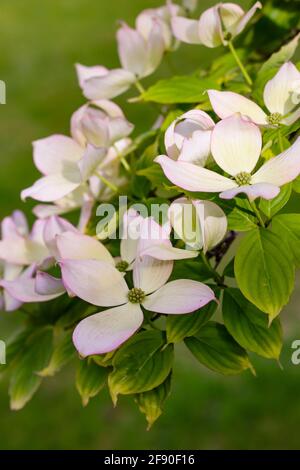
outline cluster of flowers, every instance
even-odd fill
[[[261,5],[257,3],[246,13],[237,5],[231,3],[219,4],[203,13],[198,21],[184,17],[184,8],[169,2],[165,7],[143,11],[137,18],[135,30],[123,23],[117,32],[118,50],[122,68],[109,70],[101,66],[88,67],[77,64],[79,84],[88,102],[73,114],[71,121],[71,136],[55,135],[34,142],[34,164],[44,176],[22,192],[22,199],[30,197],[43,203],[33,209],[38,218],[30,232],[24,214],[17,211],[2,221],[2,238],[0,242],[1,276],[1,308],[10,311],[18,309],[23,302],[45,302],[65,294],[78,297],[101,308],[110,307],[81,321],[74,331],[73,342],[82,357],[112,351],[136,332],[143,323],[143,310],[164,314],[183,314],[194,311],[216,299],[213,290],[203,283],[188,279],[169,281],[175,260],[197,257],[201,249],[205,253],[222,241],[227,231],[227,221],[223,210],[214,202],[183,197],[171,203],[166,224],[160,225],[151,217],[144,218],[131,208],[124,215],[119,258],[115,258],[98,239],[85,233],[95,202],[109,200],[130,174],[130,167],[126,159],[131,147],[133,126],[126,118],[119,106],[110,100],[126,91],[134,84],[141,91],[140,80],[156,70],[165,52],[174,49],[180,41],[214,47],[227,44],[240,33]],[[294,65],[288,61],[265,86],[264,99],[268,114],[255,103],[239,94],[227,91],[207,90],[212,107],[220,120],[216,124],[206,112],[194,108],[173,121],[165,133],[166,155],[157,156],[156,161],[173,184],[188,191],[220,193],[220,198],[229,199],[244,192],[251,202],[258,198],[271,199],[277,196],[281,186],[295,179],[300,174],[300,139],[277,156],[260,165],[262,145],[261,127],[274,127],[294,123],[300,116],[299,104],[291,98],[299,84],[300,74]],[[82,210],[77,228],[60,216],[74,209]],[[191,249],[183,249],[173,246],[170,240],[172,229]],[[55,264],[60,267],[60,277],[54,277],[48,272]],[[192,208],[189,219],[185,215],[185,206]],[[196,225],[197,237],[190,233],[190,227]],[[126,281],[128,273],[132,276],[132,284]],[[196,2],[186,1],[185,6],[192,6]]]

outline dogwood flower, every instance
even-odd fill
[[[143,218],[138,212],[133,209],[129,209],[123,216],[123,225],[122,236],[120,244],[120,250],[121,256],[117,261],[116,267],[122,272],[124,272],[132,269],[136,260],[146,256],[151,256],[156,259],[165,260],[173,260],[193,258],[198,256],[198,252],[189,250],[181,249],[172,246],[170,239],[170,228],[169,224],[162,226],[157,223],[152,217]]]
[[[102,307],[113,307],[82,320],[77,326],[73,334],[73,342],[80,355],[84,357],[95,354],[101,354],[114,350],[123,343],[139,329],[143,322],[143,312],[141,307],[152,312],[167,314],[182,314],[195,311],[215,299],[214,293],[208,286],[196,281],[184,279],[167,282],[171,274],[173,265],[172,261],[161,261],[145,255],[142,260],[135,263],[133,273],[133,288],[128,287],[122,274],[110,264],[96,260],[62,260],[61,265],[63,280],[66,286],[79,297],[92,304]]]
[[[49,257],[51,250],[49,250],[50,246],[50,233],[47,229],[45,221],[36,221],[30,233],[29,232],[27,223],[23,213],[19,211],[15,211],[11,217],[6,217],[2,222],[2,241],[0,241],[0,253],[2,272],[2,277],[0,285],[3,289],[3,293],[0,297],[0,301],[1,307],[8,311],[16,310],[25,302],[35,302],[51,300],[61,294],[64,290],[60,281],[45,273],[37,273],[37,266],[42,264]],[[36,289],[43,285],[43,295],[40,295]],[[45,227],[47,234],[49,243],[45,242],[44,237]],[[62,218],[59,222],[62,230],[62,224],[68,224]],[[54,282],[56,287],[56,291],[54,291]],[[67,227],[70,230],[71,223]],[[25,265],[30,265],[25,269]]]
[[[268,114],[259,106],[248,98],[234,92],[211,90],[207,91],[213,108],[216,114],[222,119],[230,116],[238,112],[250,119],[255,123],[262,126],[276,126],[280,124],[290,125],[296,121],[300,116],[299,100],[295,100],[295,93],[300,85],[300,73],[293,63],[287,62],[280,67],[276,74],[265,86],[263,95],[265,105],[270,114]]]
[[[109,70],[102,67],[88,71],[86,69],[80,69],[81,81],[83,92],[85,97],[90,100],[94,100],[111,99],[118,96],[126,91],[141,78],[143,78],[154,72],[161,62],[166,47],[165,40],[165,29],[162,24],[162,21],[152,16],[145,21],[144,19],[138,21],[136,25],[136,29],[130,28],[126,23],[122,23],[117,33],[118,51],[122,68]],[[89,77],[85,78],[89,73]]]
[[[174,160],[185,161],[197,164],[204,166],[211,152],[210,146],[211,134],[215,124],[208,114],[200,110],[195,109],[187,112],[172,122],[165,134],[165,146],[167,151],[167,155]]]
[[[169,219],[174,229],[176,235],[181,239],[189,246],[195,249],[203,249],[204,253],[211,249],[222,241],[227,231],[227,219],[225,214],[221,208],[216,204],[210,201],[202,200],[192,200],[182,197],[172,202],[169,211]]]
[[[225,45],[243,31],[248,23],[255,13],[257,9],[262,8],[261,2],[256,2],[247,13],[238,5],[233,3],[219,3],[203,12],[198,21],[178,16],[172,19],[172,26],[174,35],[183,42],[191,44],[201,44],[213,48],[221,45]]]
[[[85,147],[80,146],[74,139],[63,135],[54,135],[37,141],[33,143],[34,151],[33,156],[35,165],[44,176],[35,182],[34,185],[22,191],[21,196],[23,200],[29,197],[44,202],[51,202],[60,199],[76,190],[90,178],[100,163],[104,158],[107,152],[107,148],[97,148],[89,144]]]
[[[144,37],[148,38],[153,26],[153,18],[160,23],[165,44],[165,50],[172,50],[173,36],[171,25],[171,19],[178,15],[183,14],[183,9],[179,5],[171,3],[173,2],[168,0],[164,6],[157,8],[152,8],[144,10],[139,14],[136,20],[136,25],[138,30],[142,32]]]
[[[116,104],[108,100],[100,100],[86,104],[81,107],[72,115],[71,122],[71,134],[74,140],[75,140],[83,147],[89,143],[96,147],[103,147],[107,148],[114,144],[115,142],[128,136],[132,131],[134,127],[125,117],[120,107]]]
[[[158,156],[155,161],[160,164],[166,176],[173,184],[190,191],[219,192],[222,199],[230,199],[241,193],[246,193],[250,200],[260,197],[270,200],[278,195],[281,186],[295,179],[300,174],[300,138],[287,150],[263,164],[257,171],[253,173],[260,156],[262,144],[262,138],[259,128],[253,123],[248,121],[237,114],[218,122],[212,132],[211,147],[212,155],[218,165],[229,177],[224,176],[215,172],[190,163],[179,161],[174,161],[166,156]]]

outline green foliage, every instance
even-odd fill
[[[268,219],[270,219],[286,205],[290,198],[292,190],[292,185],[293,184],[289,183],[281,187],[280,192],[276,197],[270,200],[267,200],[261,199],[259,205],[260,210],[265,214]]]
[[[129,394],[146,392],[159,386],[166,379],[170,372],[173,364],[173,345],[166,345],[164,334],[160,331],[154,330],[152,331],[144,331],[136,335],[123,345],[117,352],[113,360],[113,370],[109,376],[108,383],[113,402],[116,403],[119,394]]]
[[[171,373],[164,382],[157,387],[152,390],[141,393],[137,395],[135,399],[140,411],[145,414],[148,425],[147,431],[149,430],[163,412],[163,407],[165,402],[170,394],[171,390]]]
[[[79,361],[77,366],[76,375],[76,387],[81,397],[83,406],[87,406],[89,400],[97,395],[105,385],[107,377],[107,369],[98,365],[93,359],[89,358],[88,359]]]
[[[201,103],[207,100],[206,90],[211,89],[218,89],[218,85],[217,82],[209,78],[203,77],[199,77],[195,75],[189,76],[177,76],[163,80],[158,81],[156,84],[148,88],[141,96],[144,101],[148,102],[148,101],[157,103],[166,104],[189,103]]]
[[[300,214],[280,214],[273,218],[272,223],[272,230],[282,241],[287,243],[288,249],[292,255],[296,265],[298,268],[300,265]]]
[[[47,367],[51,358],[53,351],[53,330],[48,327],[43,327],[45,328],[38,329],[31,335],[29,337],[19,352],[19,357],[11,373],[9,390],[10,400],[10,405],[12,410],[21,410],[32,397],[39,387],[43,379],[38,374]]]
[[[269,326],[267,316],[259,310],[244,297],[239,290],[230,288],[224,291],[223,304],[223,317],[225,326],[234,339],[243,347],[248,350],[254,352],[263,357],[272,359],[279,359],[280,354],[282,347],[282,331],[279,318],[276,318]]]
[[[57,337],[54,337],[54,346],[52,355],[49,363],[45,369],[39,371],[39,376],[45,377],[54,375],[58,372],[68,363],[75,357],[75,350],[74,346],[72,342],[72,332],[63,332],[58,334]]]
[[[224,375],[235,375],[241,373],[242,371],[252,367],[246,351],[236,342],[223,325],[215,322],[208,322],[196,335],[185,339],[185,343],[188,348],[200,363],[212,370],[220,373]]]
[[[271,320],[278,315],[282,308],[288,301],[294,285],[294,268],[288,244],[280,237],[270,230],[263,228],[258,228],[248,233],[241,241],[236,254],[235,261],[235,273],[237,282],[239,287],[246,298],[264,312],[268,314]]]

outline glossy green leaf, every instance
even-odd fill
[[[133,337],[118,350],[113,359],[113,371],[110,373],[108,383],[113,402],[116,403],[119,394],[128,394],[145,392],[157,387],[166,379],[171,370],[173,362],[173,345],[166,345],[163,332],[155,330],[141,332]]]
[[[95,363],[92,358],[87,358],[89,359],[79,361],[76,372],[76,387],[81,397],[83,406],[86,406],[89,402],[89,400],[97,395],[105,385],[107,377],[107,369],[104,368]]]
[[[289,183],[281,187],[280,193],[274,198],[270,200],[261,199],[259,206],[259,208],[269,219],[271,218],[284,207],[289,200],[291,195],[292,187],[292,185],[293,184]]]
[[[204,325],[209,321],[215,312],[218,306],[217,302],[211,302],[205,306],[197,311],[190,314],[180,315],[168,315],[166,322],[166,330],[168,343],[176,343],[181,342],[184,338],[192,336],[196,334],[199,330]]]
[[[257,227],[256,218],[251,208],[247,199],[238,199],[236,204],[231,210],[227,211],[228,229],[238,231],[249,231]]]
[[[300,267],[300,214],[281,214],[274,217],[272,223],[272,231],[277,234],[279,238],[285,241],[288,245],[291,253],[297,266]]]
[[[171,389],[171,375],[170,373],[166,380],[160,385],[152,390],[148,391],[142,393],[137,395],[135,399],[141,412],[145,414],[148,425],[147,430],[149,430],[155,422],[161,415],[163,411],[163,407],[166,400],[169,397]]]
[[[75,357],[75,349],[72,340],[72,332],[63,332],[59,337],[55,339],[54,348],[50,361],[46,368],[45,368],[39,372],[39,375],[43,377],[55,375],[58,372],[69,362]]]
[[[283,307],[288,301],[294,285],[294,267],[288,244],[280,237],[270,230],[262,228],[258,228],[248,233],[241,241],[235,257],[235,272],[237,283],[244,296],[251,302],[264,312],[269,314],[271,319],[277,316]]]
[[[53,330],[47,327],[45,328],[36,330],[27,340],[25,344],[22,352],[12,371],[9,389],[10,401],[11,410],[21,410],[32,397],[41,384],[42,378],[37,374],[48,365],[53,351]]]
[[[164,104],[189,103],[199,103],[207,99],[206,91],[211,88],[218,89],[218,83],[208,78],[202,78],[192,75],[190,76],[177,76],[161,80],[146,90],[140,97],[145,101],[149,101]]]
[[[282,330],[279,318],[276,318],[269,327],[267,315],[262,312],[258,309],[245,298],[238,289],[229,288],[224,291],[223,302],[223,317],[226,328],[233,337],[240,345],[246,349],[256,353],[261,356],[268,358],[279,359],[280,354],[282,347]]]
[[[185,343],[188,348],[200,363],[214,371],[226,375],[236,375],[249,368],[252,369],[252,366],[246,352],[232,337],[224,326],[215,322],[209,322],[200,329],[197,335],[185,339]]]

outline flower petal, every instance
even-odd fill
[[[251,179],[252,183],[269,183],[277,186],[281,186],[295,179],[300,173],[300,136],[297,139],[291,147],[279,155],[269,160],[253,175]]]
[[[278,195],[280,191],[279,187],[273,184],[267,183],[258,183],[255,184],[240,186],[234,189],[225,191],[220,194],[220,198],[225,199],[232,199],[237,195],[241,193],[246,193],[250,201],[254,201],[257,197],[261,197],[268,200],[272,199]]]
[[[122,237],[120,245],[121,259],[129,264],[133,262],[136,257],[137,251],[141,230],[141,225],[144,219],[138,212],[132,209],[130,209],[124,214],[123,218]]]
[[[41,295],[36,292],[35,287],[35,278],[24,278],[20,277],[13,281],[0,281],[0,286],[4,288],[12,297],[22,302],[42,302],[51,300],[56,298],[62,295],[62,292],[46,295]]]
[[[36,275],[35,282],[35,291],[37,294],[44,295],[48,295],[61,294],[65,293],[65,289],[61,279],[56,278],[46,272],[38,271]]]
[[[219,7],[219,12],[222,20],[222,24],[226,32],[228,32],[234,35],[236,28],[236,27],[241,19],[244,15],[244,11],[239,5],[231,3],[222,3]]]
[[[199,28],[198,32],[200,39],[201,43],[208,47],[213,48],[218,46],[222,44],[223,40],[223,36],[221,22],[219,12],[219,4],[204,11],[200,17],[198,27]]]
[[[221,208],[216,204],[210,201],[206,201],[194,200],[192,202],[197,212],[200,222],[203,240],[203,249],[205,253],[222,241],[227,231],[227,219],[225,214]]]
[[[63,282],[67,290],[73,293],[80,298],[92,304],[105,307],[120,305],[127,302],[128,288],[122,274],[109,263],[97,260],[64,260],[60,261]]]
[[[215,172],[198,166],[193,164],[180,161],[176,162],[166,156],[161,155],[154,160],[160,164],[166,176],[173,184],[190,191],[218,192],[233,188],[237,186],[235,182]]]
[[[44,231],[43,235],[45,243],[48,249],[52,256],[58,259],[59,253],[57,247],[57,236],[65,232],[79,232],[71,223],[64,219],[60,217],[56,216],[52,216],[48,218],[44,227]]]
[[[78,163],[81,174],[82,181],[87,181],[93,174],[96,170],[99,165],[104,159],[107,153],[107,148],[101,147],[95,147],[89,143],[86,148],[85,152],[82,158]]]
[[[84,84],[85,81],[90,78],[95,77],[99,77],[107,74],[108,72],[107,68],[102,66],[85,66],[81,64],[77,63],[75,66],[80,87],[83,88]]]
[[[181,152],[178,160],[192,163],[196,164],[200,166],[205,166],[207,160],[211,152],[211,136],[212,132],[210,130],[204,131],[199,130],[194,132],[192,137],[184,140]]]
[[[182,249],[177,248],[172,246],[171,241],[167,244],[153,244],[152,246],[148,246],[144,251],[140,253],[140,256],[144,256],[147,255],[159,260],[167,261],[168,260],[174,260],[189,259],[197,257],[199,253],[197,251]]]
[[[157,69],[160,64],[164,54],[165,50],[165,44],[163,30],[161,22],[157,19],[153,18],[153,26],[151,32],[147,41],[146,40],[147,48],[147,53],[146,60],[147,58],[145,69],[140,78],[145,77],[151,74]]]
[[[134,286],[143,290],[147,294],[151,293],[158,289],[166,283],[172,272],[173,266],[173,261],[163,261],[155,259],[149,256],[145,256],[141,259],[137,259],[134,264],[133,271],[133,278]]]
[[[250,173],[255,167],[261,153],[262,141],[260,130],[254,123],[247,121],[237,114],[234,115],[219,122],[215,127],[212,133],[211,144],[212,155],[219,166],[230,175],[234,176],[242,172]]]
[[[71,138],[63,135],[52,135],[52,136],[33,142],[33,157],[35,165],[42,174],[47,175],[63,173],[67,167],[68,162],[76,162],[82,158],[83,150],[79,144]]]
[[[146,299],[143,303],[144,308],[150,311],[166,314],[183,314],[192,312],[204,306],[211,301],[215,299],[215,294],[209,287],[202,283],[192,280],[184,279],[180,280],[171,281],[152,294],[146,297]]]
[[[208,90],[208,93],[211,104],[216,114],[222,119],[229,117],[236,113],[239,113],[244,116],[251,120],[255,123],[259,125],[268,125],[267,118],[265,113],[257,104],[241,95],[233,92],[212,90]]]
[[[93,100],[106,99],[110,99],[114,98],[118,96],[129,89],[132,84],[136,81],[135,75],[127,70],[119,69],[113,69],[104,76],[98,77],[93,77],[85,81],[83,88],[84,96],[88,99]]]
[[[174,36],[181,41],[185,43],[192,44],[201,44],[198,27],[198,21],[179,16],[172,17],[171,23]]]
[[[195,249],[201,249],[203,246],[203,241],[202,232],[199,219],[197,215],[196,208],[192,201],[184,197],[179,198],[172,202],[169,208],[168,216],[174,230],[174,234],[176,239],[178,238],[184,241],[186,244]]]
[[[294,64],[290,62],[287,62],[281,66],[279,70],[273,78],[267,82],[264,91],[264,102],[271,113],[278,113],[285,115],[295,108],[296,104],[293,99],[293,94],[296,84],[300,85],[300,73]]]
[[[139,77],[143,75],[147,65],[146,48],[146,41],[139,32],[129,27],[126,23],[122,23],[122,24],[117,33],[118,50],[120,61],[122,66],[125,70],[129,71]]]
[[[78,232],[72,232],[68,231],[70,232],[65,232],[57,236],[57,248],[61,259],[86,260],[92,259],[106,262],[114,266],[114,262],[113,258],[109,252],[101,242],[96,239]]]
[[[29,197],[42,202],[52,202],[64,197],[76,189],[80,185],[81,181],[81,176],[78,167],[71,167],[68,172],[66,176],[59,174],[52,175],[43,177],[35,182],[31,187],[24,189],[21,193],[21,198],[24,200]]]
[[[234,30],[234,36],[235,36],[242,32],[248,23],[254,15],[257,9],[261,9],[262,8],[262,4],[260,2],[256,2],[249,10],[248,12],[243,15],[245,16],[243,16],[235,27]]]
[[[143,314],[139,305],[127,303],[127,304],[104,311],[88,317],[81,321],[74,330],[73,337],[74,344],[79,353],[83,357],[100,354],[112,351],[123,343],[139,329],[143,321]]]

